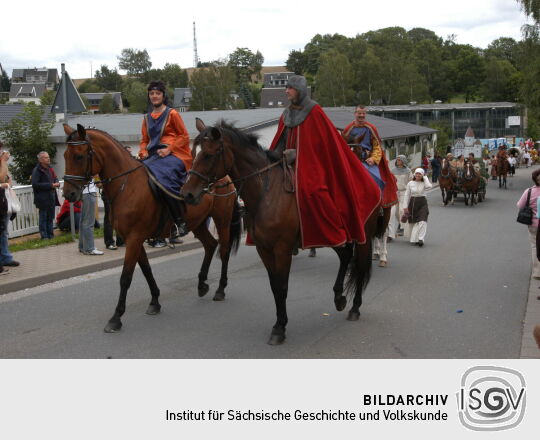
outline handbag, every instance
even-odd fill
[[[21,204],[14,190],[11,187],[5,191],[5,196],[7,200],[8,204],[8,212],[11,213],[17,213],[21,211]]]
[[[529,188],[527,197],[527,201],[525,206],[519,210],[516,222],[527,225],[532,225],[533,221],[533,212],[531,207],[530,206],[530,199],[532,188]]]

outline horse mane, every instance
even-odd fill
[[[259,143],[259,136],[252,133],[247,133],[237,127],[232,123],[222,119],[216,123],[215,127],[221,130],[224,136],[228,137],[231,142],[232,143],[251,150],[256,153],[265,154],[264,150]],[[194,139],[194,146],[200,145],[201,141],[201,133]]]
[[[103,130],[98,129],[94,127],[88,127],[85,129],[90,130],[96,132],[103,135],[122,151],[126,154],[131,158],[132,158],[132,156],[120,142],[107,132]],[[68,142],[73,141],[75,136],[78,135],[77,129],[67,136],[66,142]]]

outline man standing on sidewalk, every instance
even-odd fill
[[[79,251],[86,255],[103,255],[103,252],[95,248],[94,241],[94,234],[95,216],[97,200],[97,188],[93,180],[83,189],[82,200],[82,206],[79,230]]]
[[[49,155],[46,151],[41,151],[37,157],[39,162],[33,170],[31,181],[34,193],[34,203],[39,211],[39,228],[41,239],[49,239],[53,238],[53,223],[55,211],[55,206],[60,206],[57,195],[56,190],[60,185],[57,177],[54,171],[50,165],[51,161]]]

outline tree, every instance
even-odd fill
[[[235,74],[238,84],[247,83],[251,82],[251,78],[255,75],[259,80],[264,60],[263,56],[258,50],[255,54],[247,48],[238,48],[228,56],[228,64]]]
[[[172,64],[166,63],[162,70],[162,74],[161,79],[166,82],[167,85],[172,88],[186,88],[188,85],[188,78],[187,71],[183,69],[177,64]]]
[[[0,79],[0,91],[2,91],[6,92],[10,91],[11,85],[11,81],[6,72],[2,69],[2,73]]]
[[[331,106],[335,107],[353,104],[354,92],[352,87],[354,75],[352,67],[346,56],[340,53],[336,49],[332,49],[321,55],[320,66],[317,75],[317,90],[316,97],[320,104],[324,106]]]
[[[56,149],[48,139],[54,125],[54,118],[49,114],[45,114],[46,110],[45,106],[40,106],[33,103],[27,103],[20,115],[14,118],[8,123],[0,127],[0,132],[5,145],[9,147],[13,162],[10,166],[12,174],[15,180],[20,183],[29,183],[32,171],[37,162],[37,154],[42,151],[47,151],[52,159],[55,157]]]
[[[149,54],[146,49],[142,50],[127,48],[122,50],[121,55],[116,58],[119,60],[119,68],[126,71],[129,76],[135,77],[144,82],[148,82],[146,76],[147,72],[151,69],[152,65]]]
[[[435,122],[431,122],[428,126],[431,128],[438,130],[437,136],[437,140],[436,153],[444,157],[447,152],[447,146],[451,144],[451,128],[448,122],[441,121],[437,121]]]
[[[480,86],[483,82],[485,78],[485,63],[483,58],[479,55],[478,50],[469,45],[462,45],[458,53],[451,66],[454,80],[454,88],[456,92],[461,93],[465,95],[465,102],[471,102],[479,92]]]
[[[45,90],[44,94],[43,95],[40,99],[40,104],[43,105],[51,105],[54,103],[54,99],[57,93],[51,90]]]
[[[79,85],[78,89],[79,93],[94,93],[101,92],[102,90],[100,86],[93,80],[87,80],[83,82],[83,83]]]
[[[102,65],[99,70],[96,70],[95,75],[95,83],[100,87],[101,91],[120,91],[122,88],[122,77],[118,72],[116,68],[111,70],[107,65]]]
[[[380,59],[376,56],[372,47],[369,47],[367,51],[363,57],[353,63],[353,69],[356,73],[355,88],[357,91],[357,104],[365,104],[370,105],[374,104],[380,99],[382,90],[382,67]]]
[[[115,109],[115,104],[113,98],[111,94],[105,94],[103,98],[99,105],[99,112],[103,114],[110,114],[115,112],[116,108]]]
[[[207,110],[215,108],[220,109],[231,109],[234,103],[231,94],[235,87],[235,75],[233,71],[224,60],[213,61],[209,68],[202,68],[197,70],[191,75],[190,86],[192,90],[192,99],[190,105],[190,110]]]
[[[289,54],[288,58],[286,62],[286,68],[291,72],[293,72],[298,75],[303,75],[306,69],[306,58],[303,52],[298,50],[292,50]]]
[[[516,77],[517,71],[509,61],[504,59],[499,59],[491,58],[486,61],[486,79],[482,84],[480,90],[480,94],[485,101],[515,101],[518,95],[518,91],[516,88]]]
[[[540,23],[540,0],[515,0],[521,5],[521,9],[525,12],[525,14],[532,17],[537,24]]]
[[[518,43],[512,38],[506,37],[502,37],[492,41],[488,46],[483,55],[487,58],[495,58],[509,61],[512,65],[517,66],[517,59],[518,55],[519,47]]]
[[[124,95],[126,101],[126,105],[130,113],[146,113],[148,109],[148,97],[147,86],[140,81],[131,79],[131,80],[125,82],[125,86],[122,92]]]

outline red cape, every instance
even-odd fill
[[[369,128],[374,136],[376,136],[381,148],[382,156],[378,166],[381,178],[384,181],[385,185],[383,193],[382,206],[384,207],[388,207],[398,203],[397,188],[396,177],[391,173],[385,153],[382,141],[375,126],[365,120],[364,125]],[[343,135],[346,140],[350,131],[356,124],[353,120],[343,131]]]
[[[333,247],[355,241],[363,244],[366,240],[364,226],[368,218],[379,205],[381,201],[381,191],[366,169],[356,157],[320,106],[316,104],[303,123],[289,130],[289,138],[288,147],[295,147],[297,151],[296,166],[296,196],[301,228],[301,248],[320,247]],[[270,149],[275,148],[285,127],[281,117],[278,128]]]

